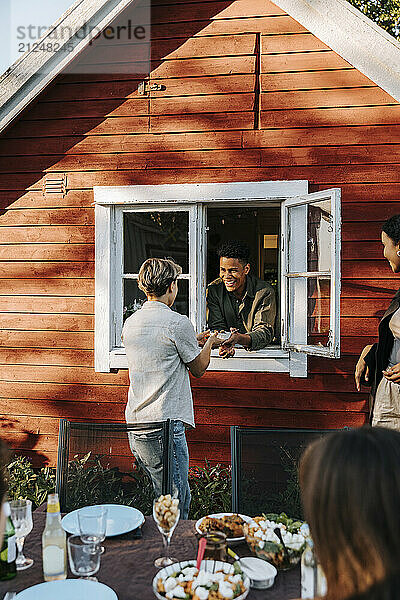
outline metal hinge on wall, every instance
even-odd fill
[[[138,87],[138,95],[145,96],[147,96],[150,91],[161,91],[165,89],[167,89],[163,85],[155,83],[150,83],[149,81],[145,80],[140,83]]]

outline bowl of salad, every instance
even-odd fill
[[[246,541],[251,551],[255,556],[271,563],[279,570],[286,570],[291,568],[298,564],[306,544],[306,537],[302,529],[305,522],[289,518],[285,513],[278,514],[272,513],[268,513],[254,518],[251,523],[247,523],[243,526]]]
[[[250,580],[241,570],[238,566],[221,561],[203,560],[198,571],[196,567],[196,562],[192,560],[179,562],[164,568],[153,578],[153,591],[158,600],[176,600],[180,599],[187,600],[243,600],[247,597],[250,587]]]

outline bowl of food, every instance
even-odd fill
[[[250,588],[250,580],[239,568],[226,562],[207,560],[202,561],[200,571],[196,567],[196,562],[192,560],[179,562],[164,568],[153,578],[153,590],[157,600],[172,600],[176,599],[195,600],[203,600],[213,597],[219,600],[244,600],[248,595]]]
[[[306,539],[300,529],[304,522],[289,518],[285,513],[277,514],[270,513],[254,518],[250,523],[246,523],[243,527],[246,541],[251,551],[255,556],[273,564],[279,570],[286,570],[291,568],[298,564],[306,544]]]
[[[251,517],[236,513],[215,513],[203,517],[196,522],[195,527],[196,531],[201,535],[210,532],[223,532],[227,537],[226,541],[230,545],[234,545],[239,544],[245,540],[243,527],[246,522],[249,523],[252,521]]]

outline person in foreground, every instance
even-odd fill
[[[300,460],[299,478],[305,518],[309,524],[316,554],[326,576],[327,588],[326,600],[344,600],[359,594],[374,592],[373,586],[386,586],[390,589],[393,579],[400,575],[400,546],[399,542],[400,524],[400,433],[389,429],[367,426],[359,429],[341,430],[327,435],[309,446]],[[397,595],[388,598],[399,598],[400,590]]]
[[[276,301],[274,289],[271,285],[250,274],[249,249],[247,245],[238,241],[231,241],[222,244],[217,251],[220,262],[220,277],[210,283],[207,289],[207,310],[208,314],[207,323],[210,330],[226,331],[231,332],[230,337],[220,346],[220,356],[229,356],[236,343],[250,350],[259,350],[272,343],[274,336],[274,329],[276,314]]]
[[[190,505],[190,492],[188,480],[189,457],[185,434],[185,427],[195,427],[189,372],[196,377],[201,377],[209,366],[211,350],[221,342],[212,334],[200,350],[193,326],[187,317],[171,310],[178,291],[178,276],[182,271],[180,266],[168,259],[151,258],[145,261],[139,270],[138,287],[146,294],[147,299],[142,308],[130,316],[125,322],[122,335],[128,361],[130,384],[125,414],[127,423],[161,422],[170,419],[175,421],[173,441],[173,479],[180,502],[181,517],[187,519]],[[142,433],[129,432],[130,447],[134,455],[143,465],[151,477],[156,497],[162,493],[163,454],[161,429]]]
[[[370,421],[373,426],[383,426],[400,430],[400,293],[399,288],[380,322],[378,343],[366,346],[362,351],[355,369],[355,378],[356,388],[359,392],[362,384],[371,386],[370,411]],[[394,215],[383,224],[381,237],[383,246],[383,253],[394,273],[400,273],[400,215]]]

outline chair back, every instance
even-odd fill
[[[310,442],[330,432],[332,430],[288,429],[257,428],[233,426],[231,430],[232,492],[232,510],[250,516],[262,515],[262,513],[279,513],[284,512],[290,517],[302,518],[302,512],[298,479],[298,464],[300,456]]]
[[[154,493],[150,479],[145,471],[135,459],[130,449],[128,433],[138,433],[153,429],[161,429],[163,445],[163,477],[162,490],[164,494],[172,492],[173,421],[156,422],[135,424],[113,423],[73,422],[62,418],[59,424],[59,436],[56,481],[56,490],[59,494],[61,509],[65,513],[85,505],[104,503],[130,504],[150,515]]]

